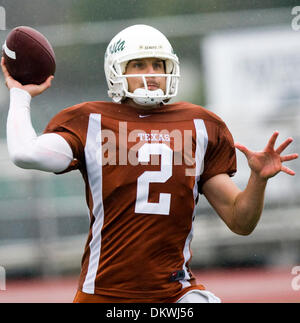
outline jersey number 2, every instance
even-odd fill
[[[167,193],[159,193],[159,203],[154,203],[148,202],[149,192],[149,183],[165,183],[172,175],[172,168],[173,152],[171,148],[165,144],[161,143],[145,143],[138,151],[138,162],[149,162],[151,155],[161,155],[161,171],[146,171],[138,177],[137,182],[137,194],[135,208],[135,213],[158,214],[169,215],[170,209],[171,198],[171,194]]]

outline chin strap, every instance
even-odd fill
[[[159,104],[163,101],[164,93],[161,89],[159,89],[152,91],[141,88],[137,88],[133,93],[134,95],[132,98],[134,102],[140,105],[147,106],[155,105]]]

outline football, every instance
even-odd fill
[[[43,34],[30,27],[24,26],[19,26],[10,31],[3,45],[3,55],[5,64],[8,71],[11,76],[22,84],[24,85],[29,84],[42,84],[50,75],[54,75],[56,67],[55,56],[54,51],[50,43]]]

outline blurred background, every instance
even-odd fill
[[[10,30],[19,25],[31,26],[44,34],[54,47],[58,64],[52,88],[32,101],[32,122],[37,132],[41,133],[51,118],[63,108],[85,101],[108,100],[103,67],[104,52],[110,39],[122,29],[133,24],[141,23],[155,26],[168,37],[180,59],[182,76],[177,101],[186,100],[203,106],[221,116],[231,131],[235,140],[254,150],[262,150],[275,129],[280,132],[279,143],[291,135],[296,141],[287,149],[287,153],[300,152],[300,9],[296,1],[282,0],[151,0],[100,0],[44,0],[0,1],[2,24],[5,17],[5,28],[0,29],[0,41],[2,45]],[[0,301],[72,301],[80,269],[80,262],[89,226],[83,182],[78,171],[59,176],[40,172],[19,169],[9,161],[6,144],[6,121],[9,102],[9,96],[1,74],[0,79],[0,264],[6,271],[6,291],[0,291]],[[300,286],[291,284],[298,271],[293,270],[300,262],[300,161],[289,162],[289,166],[298,173],[293,178],[282,173],[270,180],[267,188],[265,209],[256,230],[249,236],[237,236],[231,232],[209,206],[204,197],[199,200],[194,234],[192,267],[202,283],[225,301],[296,301],[300,301]],[[244,156],[238,152],[238,172],[233,179],[242,190],[246,186],[249,172]],[[49,291],[42,297],[39,293]]]

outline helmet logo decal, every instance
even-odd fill
[[[109,51],[111,54],[115,54],[116,53],[124,50],[125,46],[125,41],[120,39],[115,43],[114,43],[109,47]]]

